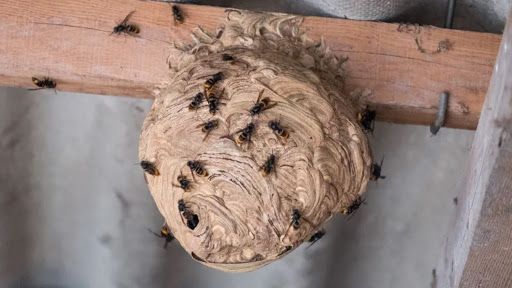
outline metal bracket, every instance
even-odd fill
[[[449,93],[445,91],[440,94],[438,110],[437,117],[436,121],[430,126],[430,132],[434,135],[436,135],[442,126],[443,126],[446,115],[447,106],[449,97]]]
[[[439,102],[437,117],[436,121],[430,126],[430,131],[432,135],[436,135],[444,123],[449,95],[447,91],[441,93],[440,97]],[[456,0],[448,0],[447,11],[445,19],[444,27],[450,29],[452,28],[455,9],[456,4]]]

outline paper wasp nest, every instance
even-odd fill
[[[192,257],[206,265],[225,271],[242,272],[256,269],[284,256],[319,231],[327,220],[349,206],[364,192],[371,173],[372,161],[368,140],[357,119],[357,100],[343,94],[343,72],[341,62],[321,43],[313,43],[300,32],[301,17],[231,11],[224,25],[214,33],[200,31],[195,34],[196,44],[176,47],[169,59],[170,73],[157,91],[155,101],[143,125],[140,141],[139,158],[155,167],[158,173],[146,174],[150,191],[171,232]],[[294,209],[302,216],[295,224],[292,220]],[[276,121],[278,129],[271,130],[270,121]],[[194,98],[199,92],[208,94],[209,101],[201,93],[192,105]],[[254,130],[244,130],[250,123],[254,123]],[[276,156],[274,165],[268,162],[272,155]]]

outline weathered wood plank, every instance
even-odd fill
[[[462,187],[458,197],[458,203],[457,212],[452,232],[449,236],[439,280],[439,287],[512,287],[512,13],[504,34],[495,68],[480,119],[470,154],[469,160]]]
[[[51,1],[9,0],[0,3],[0,85],[24,87],[32,87],[31,76],[49,76],[58,81],[58,90],[148,98],[152,97],[150,91],[162,78],[166,70],[166,58],[172,41],[191,42],[190,32],[199,25],[207,29],[214,29],[225,17],[224,9],[206,6],[180,5],[187,17],[184,25],[175,25],[167,3],[150,2],[130,0],[95,0],[79,1],[67,0]],[[350,71],[347,80],[347,94],[358,88],[369,89],[373,92],[368,99],[370,106],[378,110],[378,118],[383,121],[414,124],[429,124],[434,121],[439,94],[446,89],[451,95],[445,125],[451,127],[475,129],[483,102],[501,37],[497,35],[426,27],[314,17],[306,17],[303,26],[313,40],[324,39],[336,54],[342,57],[349,56],[346,67]],[[121,21],[131,10],[137,10],[131,21],[141,26],[140,38],[109,36],[116,21]],[[448,49],[438,50],[439,43],[447,45]]]

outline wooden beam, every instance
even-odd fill
[[[439,277],[440,282],[438,287],[512,287],[512,75],[512,14],[510,15],[504,35],[494,71],[471,150],[467,169],[463,181],[462,189],[458,196],[458,203],[456,215],[448,240],[444,257],[442,261]]]
[[[179,5],[186,13],[185,24],[175,26],[168,3],[149,2],[130,0],[87,0],[83,1],[65,0],[7,0],[0,3],[0,86],[32,87],[31,76],[49,76],[57,81],[59,90],[147,98],[152,97],[150,90],[161,81],[166,71],[166,58],[169,53],[171,41],[191,42],[190,32],[199,25],[206,29],[214,29],[225,17],[224,9],[205,6]],[[435,118],[439,94],[445,90],[451,93],[445,126],[475,130],[501,37],[497,35],[426,27],[314,17],[305,17],[303,27],[311,38],[318,41],[323,37],[334,52],[341,57],[349,56],[346,67],[350,74],[346,80],[348,94],[358,88],[370,90],[369,104],[378,111],[378,120],[412,124],[431,124]],[[131,20],[142,28],[138,38],[109,35],[116,21],[121,21],[131,10],[137,10]]]

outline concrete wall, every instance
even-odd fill
[[[327,226],[327,235],[308,250],[304,246],[282,260],[257,271],[245,274],[225,274],[195,263],[176,242],[163,251],[163,241],[150,233],[147,229],[158,230],[163,221],[150,196],[137,161],[139,131],[152,101],[106,96],[98,96],[48,91],[32,92],[11,88],[0,88],[0,160],[4,167],[0,171],[0,287],[295,287],[332,287],[337,283],[343,283],[343,287],[427,287],[431,270],[436,263],[453,204],[456,187],[473,135],[471,131],[443,129],[437,137],[430,137],[427,127],[377,123],[372,145],[377,159],[385,155],[383,172],[387,179],[370,184],[366,197],[367,202],[350,221],[341,215],[334,218]]]

